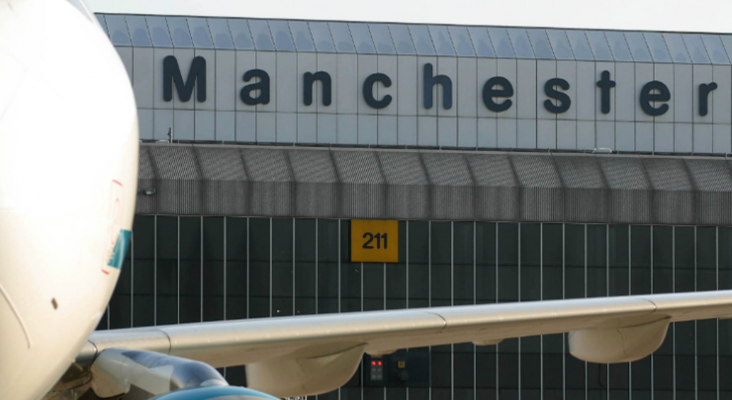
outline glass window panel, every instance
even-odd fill
[[[226,20],[222,19],[215,18],[211,18],[207,20],[213,39],[213,43],[216,49],[233,49],[234,47],[230,31]],[[248,29],[247,30],[247,38],[251,44],[251,38],[249,38]]]
[[[467,28],[463,27],[454,26],[450,26],[448,29],[453,44],[456,51],[457,55],[462,56],[475,56],[475,51],[469,35]]]
[[[183,323],[198,322],[202,320],[201,309],[201,284],[202,280],[201,251],[202,240],[201,233],[201,217],[180,217],[179,234],[179,258],[178,262],[179,274],[179,322]]]
[[[563,252],[562,248],[563,240],[563,228],[562,224],[543,224],[542,271],[543,279],[542,283],[543,287],[543,299],[563,299]]]
[[[295,45],[298,51],[302,51],[311,52],[315,51],[315,47],[313,41],[307,22],[301,21],[290,21],[289,24],[291,32],[295,42]]]
[[[653,60],[647,44],[644,37],[642,33],[638,32],[625,32],[626,41],[630,49],[634,61],[639,62],[652,62]]]
[[[134,259],[133,296],[132,324],[136,327],[143,326],[150,326],[154,325],[155,299],[154,301],[155,285],[155,222],[156,216],[144,216],[136,215],[134,221],[132,239],[132,250]]]
[[[294,294],[295,298],[295,315],[311,314],[315,314],[316,284],[317,279],[316,275],[317,245],[316,220],[312,219],[295,219],[295,267],[294,272],[295,290]]]
[[[389,29],[387,25],[383,24],[368,24],[373,39],[376,45],[376,49],[377,53],[382,54],[394,54],[396,53]]]
[[[264,50],[271,51],[275,49],[271,34],[267,22],[262,20],[249,20],[248,23],[252,36],[256,50]],[[237,37],[235,32],[235,43],[238,47]],[[231,30],[234,30],[233,25]]]
[[[475,50],[476,54],[481,57],[490,57],[492,58],[496,56],[488,32],[485,28],[481,27],[467,27],[471,40]]]
[[[653,293],[668,293],[673,292],[673,228],[668,226],[653,226],[653,257],[652,261],[653,277]]]
[[[178,217],[172,216],[158,216],[156,226],[156,291],[157,295],[156,300],[156,324],[160,325],[165,324],[177,324],[179,312],[178,291]]]
[[[293,43],[292,38],[288,25],[286,21],[277,20],[269,21],[269,25],[270,29],[277,51],[296,51]]]
[[[526,31],[530,39],[533,50],[537,58],[542,59],[552,59],[556,58],[552,49],[551,43],[549,42],[547,34],[545,30],[541,29],[527,29]]]
[[[417,51],[417,55],[435,55],[436,53],[431,39],[428,30],[426,26],[420,25],[409,25],[409,29]]]
[[[150,47],[152,46],[146,22],[144,17],[140,16],[127,16],[126,18],[129,30],[131,34],[133,46],[142,47]]]
[[[627,225],[609,225],[609,275],[609,296],[629,295],[629,244],[628,240],[629,230]]]
[[[362,267],[362,263],[350,263],[350,220],[341,220],[340,240],[341,250],[341,274],[340,279],[341,301],[340,308],[341,312],[362,311]]]
[[[109,34],[106,22],[103,14],[97,14],[95,15],[98,22],[106,34],[109,35]]]
[[[599,31],[583,31],[588,41],[594,56],[594,59],[600,61],[613,61],[613,55],[611,51],[604,33]],[[571,41],[571,35],[570,38]]]
[[[630,238],[631,248],[631,294],[648,294],[652,292],[651,271],[651,230],[650,226],[631,226]]]
[[[496,303],[496,223],[476,222],[475,232],[476,249],[476,303]]]
[[[534,52],[528,36],[525,29],[521,28],[509,28],[505,30],[507,31],[516,54],[516,57],[521,58],[535,58]],[[549,47],[548,38],[545,43],[545,47]]]
[[[227,276],[226,283],[226,319],[239,319],[248,318],[248,295],[247,291],[248,285],[248,240],[247,236],[248,232],[248,222],[247,218],[226,217],[226,272]]]
[[[474,280],[474,242],[473,238],[474,222],[468,222],[457,221],[453,223],[453,305],[473,304],[474,300],[473,292]]]
[[[614,31],[609,31],[604,33],[610,48],[615,61],[633,61],[633,56],[632,56],[625,36],[622,32]]]
[[[518,260],[519,240],[518,233],[519,225],[511,223],[500,223],[498,226],[498,243],[497,247],[498,257],[498,302],[515,302],[519,300]]]
[[[192,36],[193,42],[195,47],[200,48],[205,48],[210,49],[214,47],[213,43],[207,22],[204,18],[187,18],[188,23]]]
[[[406,25],[390,24],[388,26],[393,40],[396,46],[396,50],[398,54],[415,54],[414,45],[408,28]]]
[[[702,63],[707,64],[711,63],[710,59],[703,41],[701,35],[695,34],[686,34],[682,35],[676,35],[682,37],[682,41],[685,45],[685,49],[687,50],[689,55],[692,62],[697,63]],[[669,48],[671,45],[669,42]]]
[[[511,41],[505,28],[486,28],[489,34],[497,55],[500,58],[511,58],[515,57],[515,55]]]
[[[152,39],[153,46],[158,47],[173,47],[172,42],[167,24],[164,17],[160,17],[148,16],[146,18]]]
[[[270,237],[271,239],[270,226],[271,223],[269,218],[249,218],[249,276],[250,282],[249,286],[250,290],[249,297],[249,318],[270,317],[270,305],[271,297],[270,286],[271,258]]]
[[[565,298],[581,298],[586,297],[585,280],[585,253],[586,249],[585,242],[585,225],[565,224],[565,240],[564,244],[565,260]]]
[[[585,31],[577,30],[567,30],[565,32],[567,36],[575,57],[578,60],[593,60],[595,59],[589,44]],[[607,46],[604,47],[607,49]]]
[[[272,240],[271,244],[272,264],[271,290],[272,292],[272,316],[284,316],[293,315],[293,277],[294,273],[293,269],[294,265],[293,254],[293,238],[294,220],[289,218],[272,218]]]
[[[451,250],[452,246],[451,239],[451,222],[442,222],[434,221],[430,223],[431,235],[430,253],[431,261],[431,281],[432,285],[431,298],[431,306],[445,306],[450,305],[451,295],[451,267],[452,257]]]
[[[370,32],[367,25],[363,23],[349,23],[348,25],[354,42],[358,53],[371,54],[377,53],[376,52]]]
[[[174,47],[181,48],[192,48],[193,46],[190,33],[185,18],[179,17],[167,17],[166,19],[173,41]]]
[[[546,32],[551,44],[554,54],[557,59],[575,60],[574,54],[570,45],[568,37],[565,31],[561,30],[548,29]]]
[[[344,23],[329,23],[330,30],[333,38],[334,39],[337,52],[344,53],[354,53],[356,52],[353,40],[348,24]]]
[[[246,20],[238,19],[231,19],[227,21],[233,37],[233,43],[236,49],[245,50],[251,50],[255,49],[254,43],[250,34],[249,26]],[[265,47],[268,45],[268,50],[272,50],[273,48],[271,41],[269,37],[269,32],[267,32],[265,37],[261,39],[261,45]]]
[[[408,241],[409,263],[409,289],[408,308],[427,307],[429,303],[429,224],[425,221],[408,221],[409,237]]]
[[[339,298],[339,283],[338,279],[339,273],[339,220],[319,219],[317,229],[317,270],[318,288],[317,292],[318,300],[318,314],[339,312],[338,296]],[[300,228],[296,227],[296,234],[300,235]]]
[[[586,251],[587,263],[587,297],[594,297],[607,296],[607,259],[606,252],[607,248],[606,229],[605,225],[588,225],[586,227],[586,241],[587,247]]]
[[[654,32],[645,32],[643,35],[650,49],[652,57],[655,62],[659,62],[666,63],[672,62],[671,56],[669,53],[669,49],[664,39],[664,35],[660,33]]]
[[[729,64],[730,62],[727,53],[723,44],[719,36],[717,35],[701,35],[701,38],[704,44],[712,63],[717,64]]]
[[[203,289],[203,320],[207,321],[224,320],[224,307],[225,281],[224,277],[225,245],[224,217],[203,217],[203,253],[202,257],[203,265],[202,267],[203,271],[202,281]]]
[[[109,31],[110,39],[113,45],[124,46],[129,46],[131,43],[126,22],[124,17],[119,15],[107,15],[106,20]]]
[[[521,380],[520,384],[521,392],[520,400],[541,400],[541,394],[542,372],[541,349],[542,337],[526,337],[520,339],[520,374]]]
[[[381,310],[385,309],[384,288],[384,263],[362,263],[363,275],[363,311]]]
[[[665,33],[661,36],[664,38],[669,51],[673,62],[680,63],[687,63],[691,62],[687,48],[682,37],[682,35],[678,34]],[[702,40],[699,40],[700,45]],[[704,50],[702,45],[702,50]]]
[[[438,26],[430,25],[428,28],[434,45],[436,49],[437,55],[450,56],[455,56],[455,51],[452,45],[450,37],[446,27],[442,26]]]
[[[542,285],[541,278],[541,224],[537,223],[522,223],[520,233],[521,233],[520,252],[521,253],[520,278],[521,285],[520,290],[520,301],[533,301],[541,299],[541,289]]]
[[[327,52],[331,53],[335,52],[335,48],[331,34],[327,23],[323,22],[309,22],[310,31],[313,37],[315,46],[318,52]]]
[[[397,309],[406,308],[407,272],[407,264],[406,266],[407,254],[406,246],[407,240],[407,234],[406,221],[399,221],[399,264],[388,264],[386,271],[386,309]]]

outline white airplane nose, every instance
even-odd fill
[[[24,381],[19,374],[23,372],[14,361],[26,359],[30,354],[32,347],[32,340],[23,321],[8,294],[3,288],[0,281],[0,393],[6,395],[8,399],[24,399],[36,388],[30,387],[25,388],[19,383]]]

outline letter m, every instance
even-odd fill
[[[164,58],[163,73],[163,95],[164,101],[172,101],[172,85],[175,83],[180,101],[185,102],[189,101],[192,95],[196,81],[198,82],[197,101],[203,103],[206,99],[206,60],[200,56],[195,57],[192,62],[186,81],[184,82],[176,57],[171,55]]]

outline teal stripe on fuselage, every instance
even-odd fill
[[[127,250],[129,246],[131,235],[131,231],[122,229],[121,228],[112,254],[109,260],[107,265],[114,268],[121,269]]]

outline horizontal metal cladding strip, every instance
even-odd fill
[[[518,153],[442,150],[388,149],[171,144],[141,144],[137,214],[150,214],[341,218],[519,221],[601,223],[732,225],[732,162],[717,157],[645,156],[563,153]]]

